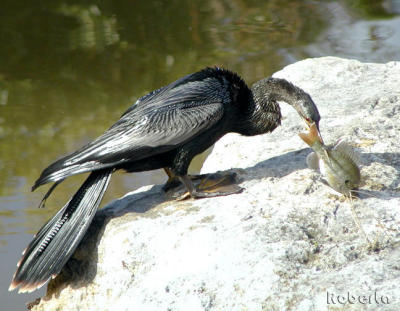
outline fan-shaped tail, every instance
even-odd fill
[[[17,265],[17,269],[9,288],[10,291],[20,286],[19,292],[31,292],[45,284],[51,277],[55,277],[61,270],[73,253],[86,232],[95,214],[109,183],[112,172],[111,169],[92,172],[87,179],[67,204],[51,219],[43,226],[25,250],[21,259]]]

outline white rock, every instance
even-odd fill
[[[33,310],[329,310],[336,308],[350,310],[400,310],[399,280],[400,276],[400,175],[400,63],[366,64],[353,60],[326,57],[305,60],[286,67],[274,76],[287,79],[306,90],[318,105],[322,118],[320,126],[325,141],[329,143],[343,138],[358,145],[364,165],[361,172],[364,179],[363,190],[368,194],[353,203],[362,225],[371,240],[378,242],[375,250],[368,250],[366,241],[353,221],[349,203],[333,193],[322,181],[318,174],[306,168],[305,159],[310,150],[296,135],[304,127],[293,108],[281,104],[284,119],[280,128],[270,134],[249,138],[231,134],[224,137],[218,142],[203,167],[203,173],[235,168],[242,180],[243,193],[231,196],[182,202],[167,201],[159,186],[142,188],[112,203],[98,214],[85,239],[60,276],[50,283],[48,293]],[[337,295],[357,298],[372,295],[369,303],[345,301],[344,305],[337,301]],[[376,304],[374,293],[389,299],[389,304]]]

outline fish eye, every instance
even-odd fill
[[[345,180],[345,184],[348,185],[350,182],[350,180]]]

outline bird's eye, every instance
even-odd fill
[[[345,184],[348,185],[350,182],[350,180],[345,180]]]

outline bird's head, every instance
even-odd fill
[[[320,115],[316,105],[315,104],[312,99],[308,94],[301,90],[303,93],[298,98],[294,99],[292,105],[306,125],[309,130],[314,124],[317,128],[318,134],[320,137],[319,127]]]

